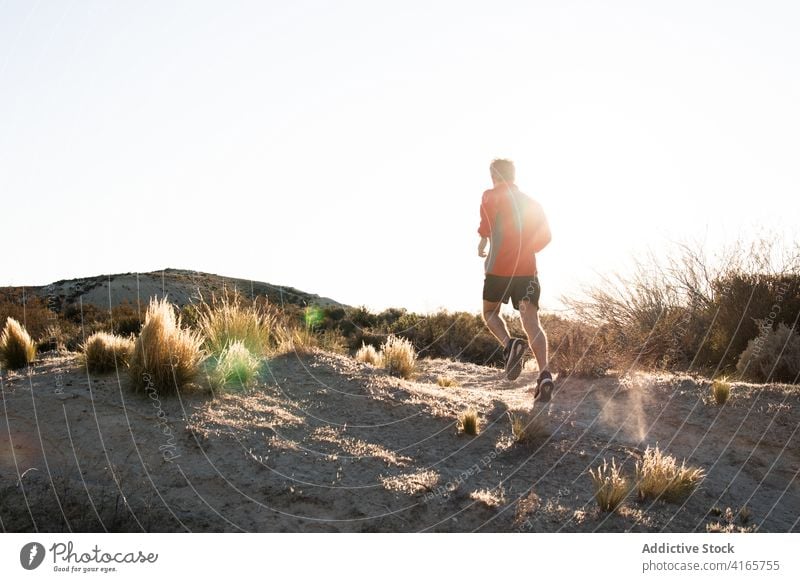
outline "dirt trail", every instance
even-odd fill
[[[708,382],[688,377],[646,374],[596,380],[560,379],[553,404],[536,412],[544,416],[550,437],[531,445],[514,444],[506,411],[531,408],[529,385],[535,374],[527,370],[517,382],[504,381],[499,370],[443,360],[423,360],[413,381],[399,379],[341,355],[318,353],[299,356],[290,354],[268,362],[256,389],[209,398],[203,394],[157,399],[128,392],[124,375],[87,376],[73,357],[46,357],[29,374],[4,374],[0,415],[0,526],[7,531],[387,531],[704,531],[709,523],[724,521],[717,510],[747,508],[760,531],[797,531],[800,511],[798,390],[783,386],[734,385],[732,398],[724,408],[707,403]],[[703,486],[682,504],[639,502],[632,495],[618,514],[598,513],[587,470],[613,457],[631,474],[646,445],[655,445],[708,471]],[[470,406],[480,412],[482,430],[475,439],[458,433],[456,416]],[[435,383],[441,374],[454,378],[460,386],[442,388]]]

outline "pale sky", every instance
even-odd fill
[[[176,267],[289,285],[355,305],[478,310],[483,272],[476,250],[480,195],[490,184],[487,165],[495,156],[515,159],[520,188],[541,202],[551,222],[554,242],[539,255],[543,309],[557,308],[559,295],[569,294],[601,272],[623,269],[632,254],[689,238],[720,242],[767,231],[792,238],[800,211],[800,2],[613,2],[354,2],[130,2],[0,1],[0,223],[3,251],[0,285],[41,284],[65,278]]]

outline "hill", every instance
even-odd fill
[[[201,294],[207,298],[213,293],[219,293],[224,289],[237,289],[248,297],[267,297],[271,303],[297,305],[344,306],[335,300],[299,290],[291,287],[188,270],[167,268],[163,270],[146,273],[131,273],[104,275],[57,281],[45,286],[25,287],[25,293],[29,296],[35,296],[60,313],[79,302],[104,309],[126,303],[133,305],[146,305],[151,297],[168,296],[172,303],[183,306]],[[22,293],[22,287],[0,287],[0,297],[19,297]]]

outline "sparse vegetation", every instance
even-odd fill
[[[471,436],[476,436],[479,431],[479,417],[477,411],[473,409],[468,409],[459,415],[458,422],[459,420],[459,426],[462,432]]]
[[[711,387],[712,396],[715,403],[720,406],[725,404],[729,398],[731,389],[731,385],[726,376],[713,380]]]
[[[16,319],[8,317],[3,330],[0,334],[0,365],[4,368],[12,370],[24,368],[30,364],[35,358],[36,354],[36,345],[27,331]]]
[[[452,377],[447,375],[442,375],[437,377],[437,384],[441,387],[456,387],[460,384]]]
[[[210,377],[213,386],[219,388],[232,385],[237,385],[243,387],[250,385],[257,376],[261,365],[260,359],[254,356],[242,341],[236,340],[227,345],[219,357],[213,357],[209,359],[212,366]]]
[[[536,414],[532,412],[520,411],[509,411],[508,414],[511,426],[511,430],[515,442],[522,444],[533,444],[546,439],[549,435],[546,424],[546,417],[542,414]]]
[[[757,530],[756,525],[752,524],[748,525],[751,515],[750,511],[746,506],[741,508],[738,513],[734,512],[732,508],[727,507],[723,513],[718,507],[719,513],[715,514],[723,520],[712,522],[706,524],[706,533],[751,533]],[[736,519],[738,515],[740,524],[737,526]]]
[[[369,364],[378,367],[382,366],[382,358],[376,349],[371,345],[362,344],[362,347],[355,353],[355,359],[360,362]]]
[[[134,390],[142,391],[154,388],[160,393],[175,393],[183,390],[196,379],[204,355],[203,348],[203,338],[196,332],[183,328],[174,308],[166,299],[152,299],[149,305],[142,330],[136,341],[129,365],[129,371]]]
[[[594,470],[590,469],[589,472],[594,485],[595,493],[595,499],[602,511],[611,512],[616,510],[630,491],[630,486],[628,480],[622,474],[613,457],[612,462],[610,466],[604,458],[603,464]]]
[[[406,378],[410,378],[413,374],[416,368],[417,354],[412,343],[407,339],[392,335],[390,335],[382,346],[381,353],[384,368],[391,374]]]
[[[89,337],[81,348],[81,358],[90,373],[103,373],[126,367],[134,347],[134,339],[126,338],[103,332],[96,332]]]
[[[669,502],[677,502],[689,495],[700,483],[705,475],[703,469],[686,466],[685,459],[679,466],[675,457],[664,453],[656,446],[655,448],[647,447],[641,460],[636,463],[636,479],[639,497],[641,500],[650,499],[661,500]]]

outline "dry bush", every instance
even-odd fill
[[[46,330],[54,321],[57,313],[49,308],[46,300],[34,295],[28,295],[23,288],[4,288],[0,293],[0,323],[5,322],[8,318],[12,318],[22,323],[32,338],[40,339]]]
[[[81,347],[81,358],[90,373],[102,373],[112,371],[127,365],[135,343],[133,339],[118,336],[104,332],[96,332],[89,337]]]
[[[731,385],[727,378],[723,377],[714,380],[711,387],[712,397],[715,403],[720,406],[725,404],[729,398],[731,389]]]
[[[180,392],[195,380],[200,370],[200,365],[204,355],[202,347],[204,342],[200,334],[183,328],[173,306],[165,298],[160,300],[152,299],[149,305],[141,332],[136,341],[129,365],[129,371],[134,390],[139,391],[154,389],[161,393]]]
[[[479,417],[477,411],[473,409],[468,409],[459,415],[458,420],[461,431],[466,434],[473,436],[477,435],[479,431]]]
[[[638,262],[630,275],[614,275],[587,289],[583,299],[563,298],[564,303],[574,310],[579,319],[602,329],[616,360],[616,365],[684,370],[690,367],[718,370],[732,370],[740,353],[759,332],[757,321],[769,315],[777,301],[782,305],[773,323],[792,323],[794,315],[800,310],[800,254],[796,249],[782,253],[765,239],[749,246],[738,243],[731,245],[714,258],[707,256],[702,246],[678,245],[663,259],[648,257]]]
[[[239,342],[254,356],[259,357],[264,355],[272,348],[277,347],[277,340],[273,336],[277,321],[277,316],[267,308],[253,303],[246,303],[240,294],[225,292],[220,299],[213,297],[210,304],[201,301],[197,308],[196,326],[204,338],[204,346],[209,353],[218,357],[234,342]]]
[[[8,317],[3,330],[0,334],[0,366],[11,370],[24,368],[30,364],[35,358],[36,354],[36,345],[27,331],[16,319]]]
[[[381,353],[384,368],[388,370],[391,374],[406,378],[410,378],[416,369],[417,354],[411,342],[407,339],[392,335],[390,335],[382,346]]]
[[[549,435],[547,428],[546,417],[544,414],[522,411],[509,411],[508,414],[511,426],[511,430],[515,442],[522,444],[533,444],[545,440]]]
[[[210,374],[211,383],[215,387],[220,389],[231,385],[248,386],[256,379],[261,365],[261,360],[254,356],[242,341],[237,340],[228,344],[219,357],[212,357],[209,361],[212,367]]]
[[[437,384],[441,387],[455,387],[459,386],[458,382],[454,378],[450,376],[443,375],[437,377]]]
[[[797,383],[800,376],[800,336],[792,328],[780,323],[777,328],[764,330],[758,337],[750,341],[745,349],[741,354],[737,363],[737,370],[742,377],[760,382],[777,381],[791,383]]]
[[[355,353],[355,359],[360,362],[370,364],[374,366],[380,367],[382,363],[381,357],[377,350],[371,345],[362,344],[362,347]]]
[[[640,499],[644,500],[649,498],[671,502],[677,502],[689,495],[700,483],[705,475],[703,469],[686,466],[685,459],[679,467],[675,456],[664,454],[656,445],[655,449],[648,447],[645,451],[642,460],[636,463],[636,480]]]
[[[347,310],[342,318],[335,323],[335,327],[340,333],[351,350],[355,350],[363,343],[380,346],[383,338],[389,335],[395,335],[406,338],[417,347],[420,357],[449,358],[480,364],[490,364],[503,365],[502,348],[486,327],[480,315],[474,313],[441,311],[429,314],[408,313],[403,309],[388,309],[379,313],[373,313],[363,307]]]
[[[77,339],[80,334],[80,329],[74,323],[64,320],[57,320],[49,325],[43,332],[37,342],[40,351],[46,351],[55,350],[59,352],[65,352],[75,347],[80,348],[80,344]]]
[[[550,368],[560,375],[586,377],[601,377],[606,375],[612,366],[613,358],[605,337],[600,328],[577,320],[565,318],[551,314],[543,314],[541,318],[542,326],[548,338],[550,357]]]
[[[602,465],[595,470],[589,470],[594,486],[595,492],[595,499],[602,511],[611,512],[616,510],[630,491],[630,486],[628,481],[621,472],[619,467],[616,466],[615,459],[612,458],[612,464],[609,466],[605,458]]]

